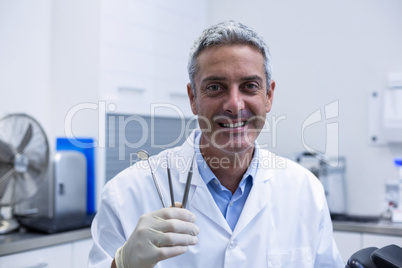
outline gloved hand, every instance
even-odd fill
[[[125,268],[133,267],[138,268],[150,268],[155,266],[159,261],[180,255],[186,252],[189,245],[195,245],[198,241],[196,236],[199,232],[199,228],[194,224],[195,220],[195,215],[188,210],[175,207],[177,208],[164,208],[154,212],[141,216],[135,229],[126,243],[120,248],[118,253],[115,258],[119,268],[122,266]]]

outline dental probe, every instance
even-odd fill
[[[175,207],[174,195],[172,182],[170,170],[168,155],[168,153],[166,153],[167,168],[167,172],[169,185],[170,194],[172,207]]]
[[[182,208],[186,208],[188,197],[190,187],[193,173],[193,164],[195,155],[194,153],[192,160],[189,172],[188,173],[187,179],[185,187],[185,191],[183,197],[182,204]]]

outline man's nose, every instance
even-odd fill
[[[223,108],[226,112],[234,114],[236,114],[240,111],[244,109],[244,102],[241,93],[237,87],[231,87],[227,95],[223,104]]]

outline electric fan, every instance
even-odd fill
[[[14,205],[33,196],[39,188],[40,182],[44,179],[49,163],[49,147],[46,135],[39,123],[31,117],[25,114],[9,114],[0,120],[0,234],[8,233],[18,228],[19,224],[13,216]],[[11,207],[11,217],[2,217],[1,212],[1,207]]]

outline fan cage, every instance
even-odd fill
[[[44,131],[40,124],[33,118],[26,114],[10,114],[0,119],[0,141],[8,146],[11,151],[12,157],[5,151],[1,152],[5,158],[11,157],[9,161],[0,160],[0,206],[10,206],[26,200],[35,195],[40,186],[40,183],[43,181],[49,165],[49,145],[48,140]],[[22,152],[19,152],[18,149],[27,133],[31,125],[32,135]]]

